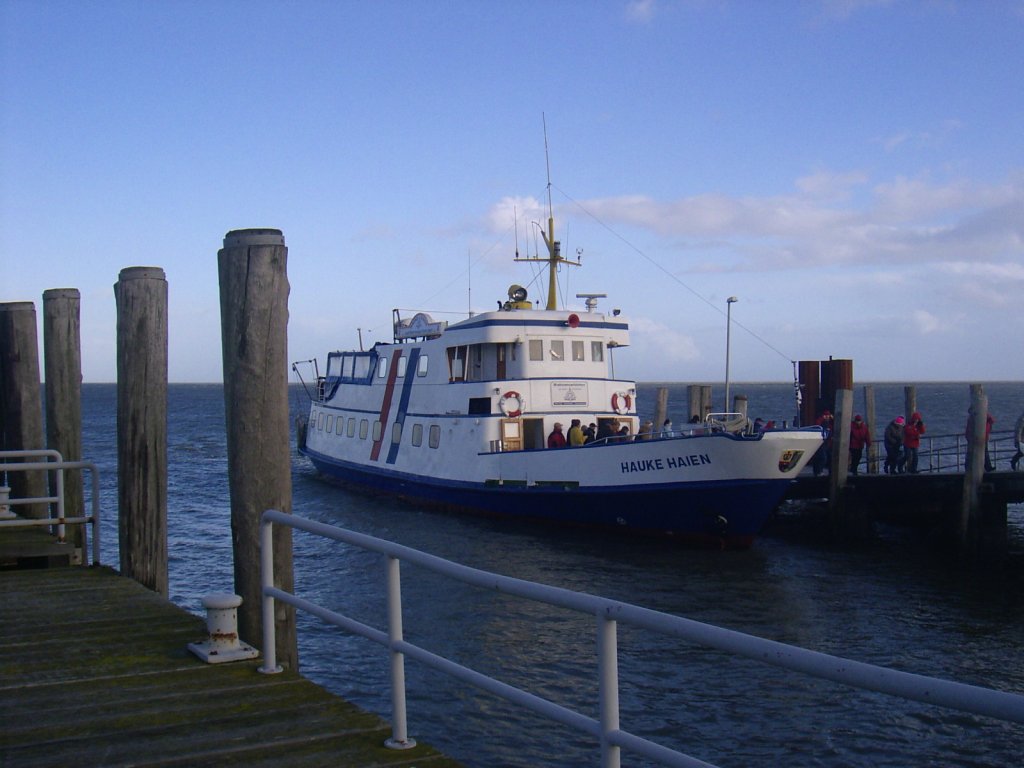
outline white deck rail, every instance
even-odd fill
[[[0,476],[12,472],[45,471],[54,473],[55,479],[54,495],[41,497],[9,498],[3,502],[10,507],[45,503],[49,505],[56,504],[56,515],[51,505],[49,518],[27,518],[19,517],[0,520],[0,527],[15,527],[56,526],[58,540],[63,542],[65,538],[65,526],[73,524],[92,525],[92,541],[93,565],[100,565],[100,492],[100,483],[98,469],[94,463],[81,461],[65,461],[58,451],[51,449],[0,451]],[[91,514],[78,517],[65,518],[64,470],[84,470],[91,472]],[[33,458],[41,458],[45,461],[24,461]],[[83,555],[83,563],[87,561]]]
[[[1011,722],[1024,723],[1024,695],[1000,691],[903,672],[800,648],[613,600],[482,571],[374,537],[269,509],[263,514],[261,526],[262,606],[264,664],[260,671],[271,673],[280,670],[276,663],[274,616],[275,599],[312,613],[330,624],[388,647],[391,652],[392,707],[392,737],[387,744],[398,749],[416,744],[407,734],[404,673],[404,655],[590,735],[600,742],[602,768],[619,768],[622,747],[665,765],[692,768],[710,764],[619,729],[617,623],[622,622],[775,666],[854,687]],[[590,717],[484,675],[407,642],[402,638],[400,567],[402,560],[475,586],[593,615],[597,622],[597,646],[599,677],[599,719]],[[383,554],[386,558],[388,630],[380,630],[274,587],[272,532],[275,523]]]

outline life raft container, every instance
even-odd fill
[[[499,401],[499,408],[504,415],[509,418],[516,418],[520,416],[524,407],[525,403],[522,397],[518,392],[510,390],[502,395]]]
[[[613,394],[611,401],[612,410],[621,415],[627,414],[632,405],[632,401],[630,395],[620,391]]]

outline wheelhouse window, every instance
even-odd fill
[[[447,353],[449,368],[449,381],[452,382],[466,381],[466,366],[468,355],[469,346],[463,345],[464,346],[450,347],[447,349]]]
[[[377,374],[379,378],[383,378],[387,375],[388,361],[386,357],[381,357],[378,359],[377,370]]]
[[[572,360],[575,362],[580,362],[584,361],[584,342],[581,340],[574,340],[571,342],[572,348]]]
[[[407,367],[407,360],[406,356],[402,355],[397,362],[397,372],[396,377],[401,378],[405,376]]]
[[[544,358],[543,353],[543,340],[539,339],[529,339],[529,359],[532,361],[543,361]]]
[[[604,347],[602,341],[591,341],[591,359],[595,362],[603,362],[604,357],[603,352]]]
[[[554,361],[561,361],[565,360],[564,347],[564,342],[561,340],[552,340],[550,343],[550,358]]]
[[[418,360],[417,367],[417,376],[422,377],[427,375],[428,367],[428,355],[421,355]]]

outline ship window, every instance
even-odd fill
[[[391,440],[393,444],[399,444],[401,440],[402,430],[402,422],[394,422],[392,429],[392,433]]]
[[[375,420],[373,426],[373,433],[372,438],[374,442],[380,441],[382,433],[382,424],[379,420]]]
[[[543,341],[539,339],[529,339],[529,359],[532,361],[543,361]]]
[[[378,360],[377,370],[377,374],[379,378],[385,378],[387,371],[387,365],[388,361],[386,357],[380,357]]]
[[[428,355],[420,355],[417,366],[417,376],[421,377],[426,376],[428,368]]]
[[[397,377],[401,378],[405,376],[407,365],[407,359],[403,354],[398,360]]]
[[[342,374],[343,378],[351,378],[353,373],[354,357],[348,355],[343,358]]]
[[[430,425],[429,436],[429,447],[434,449],[438,448],[440,440],[440,426],[436,424]]]
[[[574,340],[572,343],[572,361],[584,361],[584,342],[580,340]]]
[[[351,438],[355,436],[356,419],[353,417],[349,417],[347,425],[347,436]]]
[[[464,381],[466,378],[465,374],[468,346],[459,346],[457,347],[448,347],[447,354],[450,372],[450,381]]]
[[[360,379],[367,379],[370,374],[370,364],[371,360],[369,355],[359,355],[354,358],[354,377]]]
[[[564,342],[561,340],[552,340],[550,343],[550,354],[551,360],[560,361],[565,360],[564,349]]]
[[[359,434],[359,439],[366,439],[368,432],[369,424],[367,419],[361,419],[360,423]]]
[[[332,432],[334,424],[333,425],[334,419],[333,415],[328,414],[326,420],[326,430],[328,433]]]
[[[595,362],[603,362],[603,344],[599,341],[591,341],[591,359]]]
[[[412,445],[418,447],[422,445],[423,435],[423,426],[419,423],[413,424],[412,433]]]
[[[325,415],[322,411],[318,414],[317,429],[322,432],[324,428]]]
[[[468,413],[471,414],[490,414],[492,401],[490,397],[481,397],[477,398],[469,398]]]

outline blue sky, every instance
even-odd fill
[[[520,252],[536,250],[535,222],[546,219],[545,121],[557,232],[568,255],[582,249],[584,266],[562,276],[570,307],[577,292],[605,292],[630,321],[633,345],[616,356],[617,373],[644,381],[718,382],[724,377],[726,297],[733,296],[732,381],[788,380],[793,359],[852,358],[858,381],[1024,380],[1024,0],[802,0],[644,0],[640,2],[67,2],[0,0],[0,301],[35,301],[41,318],[43,290],[68,286],[81,290],[84,380],[113,381],[116,372],[114,283],[125,266],[162,266],[169,282],[169,364],[171,381],[221,380],[217,253],[228,230],[253,227],[281,228],[289,248],[289,359],[307,359],[366,340],[390,340],[391,308],[426,309],[442,319],[493,308],[512,282],[529,283],[528,266],[513,264],[517,230]]]

